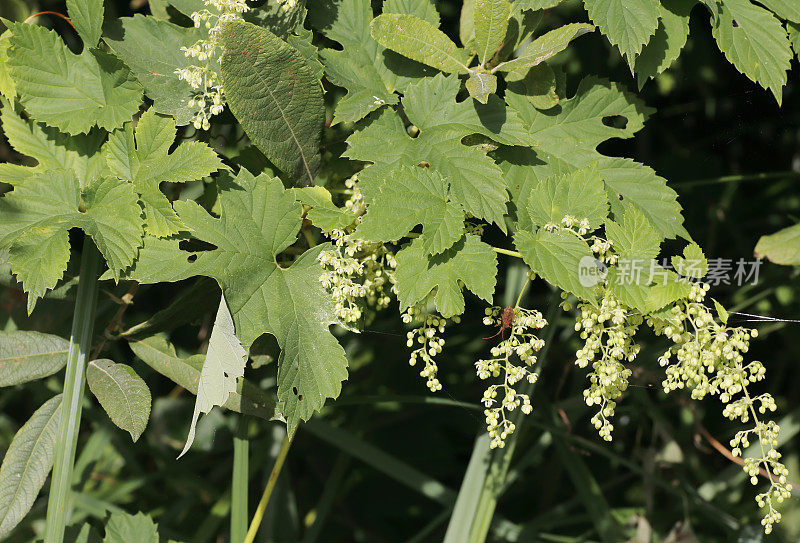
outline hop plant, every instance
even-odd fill
[[[660,365],[666,368],[666,377],[662,384],[665,392],[686,388],[691,390],[692,399],[701,399],[710,394],[717,395],[724,405],[723,416],[746,424],[752,420],[753,427],[737,433],[730,443],[733,456],[741,456],[744,449],[750,446],[750,437],[758,439],[760,456],[744,459],[744,470],[754,485],[758,484],[758,474],[763,470],[770,482],[769,488],[755,497],[758,505],[767,510],[762,522],[766,533],[771,533],[774,524],[782,518],[775,506],[791,495],[791,487],[787,481],[788,470],[780,460],[781,454],[776,450],[779,427],[774,421],[762,422],[758,416],[776,410],[775,401],[769,393],[754,396],[749,393],[748,386],[764,379],[765,369],[762,363],[757,361],[745,363],[743,353],[748,352],[750,339],[757,337],[757,330],[740,327],[728,327],[726,323],[718,324],[703,301],[710,287],[706,284],[695,283],[687,300],[680,302],[673,307],[667,320],[653,322],[656,331],[670,338],[676,344],[659,357]]]
[[[193,124],[196,129],[208,130],[210,126],[210,118],[224,111],[225,95],[217,73],[221,52],[219,34],[222,23],[240,18],[242,14],[249,10],[245,0],[203,0],[204,5],[215,8],[218,14],[205,9],[192,13],[191,18],[196,28],[205,27],[208,31],[208,38],[199,40],[189,47],[181,48],[187,58],[196,58],[199,64],[174,70],[178,78],[187,82],[195,92],[189,102],[187,107],[195,109]]]
[[[515,431],[515,425],[510,419],[510,415],[517,407],[526,415],[531,413],[532,409],[529,395],[518,391],[515,387],[518,383],[524,380],[532,384],[536,382],[538,375],[531,370],[537,361],[537,354],[544,345],[544,341],[536,336],[534,331],[542,328],[548,324],[539,311],[519,308],[502,310],[498,307],[486,308],[483,323],[489,326],[505,326],[509,323],[503,323],[503,312],[511,311],[513,315],[509,327],[510,335],[489,351],[493,358],[478,360],[475,364],[477,376],[482,380],[502,378],[502,382],[489,385],[484,392],[482,400],[488,433],[491,439],[490,448],[504,448],[507,437]],[[514,364],[514,356],[520,360],[521,364]]]
[[[331,234],[333,249],[320,252],[317,258],[324,269],[319,280],[331,294],[335,302],[335,314],[345,324],[353,324],[361,319],[366,308],[373,308],[368,314],[369,319],[374,318],[375,311],[388,307],[395,287],[395,278],[394,271],[397,265],[394,255],[385,244],[365,242],[354,238],[344,230],[333,230]]]
[[[610,290],[606,290],[598,307],[585,303],[578,306],[579,311],[575,326],[575,330],[580,332],[581,339],[585,340],[584,346],[576,352],[576,365],[585,369],[591,362],[592,370],[588,376],[591,385],[583,392],[587,406],[599,406],[598,412],[592,417],[591,422],[598,430],[601,437],[608,442],[612,440],[613,424],[609,421],[614,415],[617,400],[627,388],[631,370],[625,367],[625,362],[632,362],[641,348],[633,342],[633,337],[642,321],[642,316],[631,310],[614,297]]]
[[[442,387],[438,379],[438,366],[434,358],[443,351],[445,339],[436,335],[443,333],[448,320],[419,306],[411,306],[401,317],[405,324],[417,323],[416,327],[407,332],[407,346],[412,348],[415,344],[419,346],[411,352],[408,365],[415,366],[420,359],[424,365],[419,375],[426,379],[426,383],[431,392],[441,391]],[[454,323],[460,323],[460,317],[456,316],[451,319]]]

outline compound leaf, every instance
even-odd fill
[[[61,394],[45,402],[20,429],[14,437],[4,457],[0,471],[0,538],[7,536],[30,510],[53,465],[61,411]]]
[[[374,19],[371,23],[371,35],[380,45],[411,59],[435,68],[447,73],[468,73],[466,52],[458,47],[451,39],[430,22],[415,15],[409,14],[383,13]]]
[[[220,36],[224,51],[221,63],[222,78],[229,106],[254,144],[281,170],[294,180],[304,178],[307,184],[312,184],[320,161],[319,143],[324,117],[324,106],[319,76],[301,53],[267,30],[249,23],[232,21],[223,24]]]
[[[764,88],[771,90],[780,105],[782,99],[782,90],[787,81],[787,74],[792,56],[790,44],[785,28],[769,11],[753,4],[748,0],[727,0],[719,5],[719,16],[712,23],[712,32],[720,49],[734,66],[749,78],[758,83]]]
[[[149,419],[151,404],[151,394],[146,384],[130,366],[123,364],[119,364],[107,359],[98,359],[89,363],[86,372],[86,378],[90,389],[114,424],[130,433],[132,439],[135,443],[143,432]]]
[[[366,186],[374,185],[375,189],[363,191],[369,208],[355,233],[357,237],[370,241],[397,241],[419,224],[423,225],[420,242],[425,254],[437,254],[450,247],[463,236],[464,224],[464,211],[460,205],[451,201],[449,194],[449,184],[439,173],[426,168],[402,166],[395,169],[383,170],[377,167],[370,168],[360,174],[360,182]],[[373,183],[368,183],[371,176],[376,176],[381,180]]]
[[[69,347],[69,342],[58,336],[32,331],[9,331],[0,333],[0,387],[11,386],[43,378],[56,373],[65,366]]]
[[[421,240],[417,239],[396,254],[397,268],[396,272],[398,297],[402,311],[424,300],[431,294],[437,311],[445,318],[463,314],[465,303],[462,291],[462,285],[487,302],[491,302],[496,283],[497,265],[496,255],[491,247],[472,234],[466,234],[454,245],[439,255],[427,256],[422,246]]]
[[[115,129],[131,118],[138,109],[141,102],[142,90],[129,71],[119,60],[109,54],[96,49],[86,50],[80,55],[73,54],[55,32],[39,26],[16,23],[10,23],[12,32],[9,65],[22,103],[34,119],[71,134],[86,133],[94,125],[110,130]]]

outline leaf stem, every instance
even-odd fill
[[[243,543],[253,543],[261,523],[273,490],[286,458],[294,437],[287,434],[283,441],[282,445],[270,475],[265,489],[244,540]]]
[[[509,250],[496,247],[492,246],[492,250],[497,253],[506,255],[522,259],[523,258],[522,254],[516,251]]]
[[[80,279],[77,292],[63,391],[62,412],[56,447],[56,452],[47,510],[44,543],[62,543],[63,541],[70,495],[74,460],[77,446],[85,381],[85,370],[93,332],[98,290],[97,277],[102,256],[88,235],[84,240],[80,271]]]
[[[249,447],[249,440],[247,434],[249,416],[239,415],[238,427],[233,439],[233,446],[234,450],[233,461],[231,499],[231,542],[244,541],[247,532],[248,506]]]

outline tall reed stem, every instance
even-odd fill
[[[249,466],[249,440],[247,435],[248,425],[248,418],[244,415],[239,415],[238,427],[233,439],[234,451],[233,462],[231,508],[231,543],[240,543],[245,540],[248,523],[248,488]]]
[[[61,417],[47,510],[44,543],[62,543],[66,526],[74,463],[80,424],[83,395],[85,384],[85,371],[93,333],[98,290],[98,273],[101,261],[101,255],[91,239],[86,236],[81,257],[80,278],[77,293],[63,391]]]

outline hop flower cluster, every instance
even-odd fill
[[[409,358],[409,365],[415,366],[420,359],[424,363],[419,375],[426,379],[427,386],[433,392],[443,389],[437,377],[438,373],[438,366],[434,358],[443,351],[445,339],[436,335],[443,333],[447,324],[447,320],[418,306],[411,306],[402,316],[403,322],[407,324],[415,322],[420,325],[407,332],[407,346],[412,347],[417,344],[417,348],[412,351]],[[452,318],[452,322],[459,323],[461,318],[457,316]]]
[[[618,260],[618,255],[615,254],[613,250],[613,246],[612,242],[598,237],[594,237],[592,244],[590,248],[593,253],[596,257],[599,260],[610,265],[616,264]]]
[[[393,253],[383,244],[365,242],[354,238],[343,230],[332,230],[331,235],[334,246],[331,250],[323,251],[316,257],[325,270],[318,279],[334,298],[336,316],[345,324],[357,322],[364,314],[364,310],[367,306],[378,310],[386,308],[390,302],[390,293],[394,292],[396,261]],[[370,312],[370,318],[374,316],[374,312]]]
[[[191,46],[181,48],[187,58],[196,59],[199,64],[174,70],[178,78],[187,82],[195,92],[189,101],[188,107],[195,110],[193,124],[196,129],[209,130],[211,117],[223,112],[225,100],[223,88],[219,80],[217,68],[220,53],[219,34],[222,23],[240,18],[242,14],[249,10],[245,0],[203,0],[204,4],[215,9],[218,14],[205,9],[192,13],[191,18],[196,28],[205,27],[208,31],[208,38],[199,40]]]
[[[490,351],[493,358],[478,360],[475,364],[477,376],[483,380],[502,377],[502,382],[489,385],[483,395],[482,399],[491,448],[503,448],[507,437],[515,431],[515,424],[510,419],[511,412],[518,408],[526,415],[533,411],[529,395],[516,390],[515,385],[523,380],[532,384],[536,382],[538,375],[531,370],[537,361],[537,353],[544,345],[544,341],[536,336],[533,331],[542,328],[548,324],[539,311],[517,308],[513,312],[513,318],[508,329],[510,333],[508,339],[504,339]],[[489,326],[503,326],[502,312],[511,308],[502,309],[498,307],[487,308],[483,323]],[[512,360],[514,354],[523,364],[515,364]]]
[[[754,485],[758,483],[758,474],[763,470],[770,482],[770,487],[755,498],[759,506],[768,509],[762,522],[766,533],[771,533],[774,524],[780,521],[781,515],[774,507],[790,496],[790,486],[787,481],[788,471],[780,460],[781,454],[776,450],[779,427],[774,421],[761,422],[758,415],[776,410],[775,401],[769,393],[751,397],[747,386],[764,379],[765,367],[758,361],[745,363],[743,353],[748,352],[750,339],[757,336],[757,331],[740,327],[733,328],[717,323],[703,301],[709,289],[708,284],[694,283],[688,300],[675,306],[666,320],[655,324],[656,331],[668,337],[676,344],[662,355],[658,361],[666,368],[666,378],[662,384],[666,392],[686,388],[691,389],[691,398],[700,399],[710,394],[717,395],[724,404],[723,415],[729,419],[747,423],[752,419],[753,427],[737,433],[730,443],[733,456],[742,456],[742,450],[750,446],[750,438],[754,436],[759,442],[760,456],[744,459],[744,469]]]
[[[591,385],[583,392],[587,406],[599,406],[599,411],[592,417],[591,422],[598,430],[601,437],[608,442],[612,440],[613,425],[610,421],[615,412],[616,400],[627,388],[631,371],[623,364],[633,361],[641,348],[633,342],[633,337],[642,321],[641,316],[625,307],[610,291],[606,290],[598,308],[588,303],[577,306],[580,312],[576,320],[575,330],[580,332],[581,339],[585,340],[584,346],[576,352],[576,365],[585,369],[591,362],[593,370],[587,375]]]

